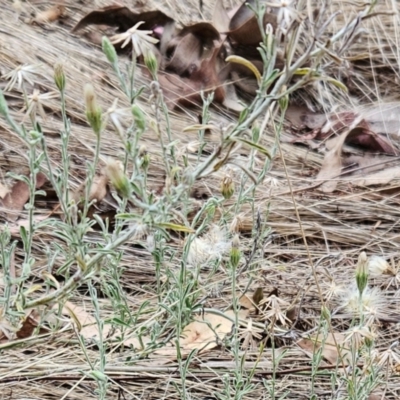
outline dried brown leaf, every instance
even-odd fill
[[[320,171],[316,179],[321,181],[325,181],[321,186],[322,191],[327,192],[331,192],[335,190],[338,181],[332,179],[337,177],[341,174],[342,164],[342,160],[341,158],[343,145],[346,143],[366,146],[369,151],[376,152],[382,152],[390,155],[397,154],[396,150],[385,138],[358,125],[360,118],[353,123],[356,126],[343,133],[338,137],[331,140],[331,149],[327,153]],[[397,173],[397,171],[392,171],[388,174],[388,178],[384,178],[384,174],[378,173],[378,176],[373,177],[373,180],[379,181],[381,179],[389,179],[389,182]]]
[[[193,349],[198,349],[202,351],[210,350],[218,345],[218,340],[222,340],[231,330],[233,324],[231,320],[215,314],[206,313],[197,320],[188,325],[183,332],[179,342],[183,351],[190,351]]]
[[[108,177],[103,169],[99,174],[95,176],[89,194],[89,201],[94,201],[95,199],[96,203],[100,203],[108,193]],[[86,182],[83,182],[73,194],[72,197],[77,204],[79,204],[85,194],[85,188]]]
[[[230,84],[226,84],[228,85],[225,85],[225,98],[223,102],[223,106],[232,111],[239,113],[246,107],[240,102],[235,89],[234,85]]]
[[[351,350],[344,345],[345,337],[342,333],[334,333],[334,334],[328,333],[324,343],[323,342],[324,337],[323,334],[318,335],[318,337],[310,339],[302,339],[296,343],[312,357],[312,354],[318,351],[323,343],[322,355],[330,364],[334,365],[338,364],[339,365],[348,365],[351,360]],[[337,348],[336,343],[338,346]]]
[[[117,27],[122,32],[126,31],[141,21],[145,22],[140,27],[141,30],[150,30],[154,29],[158,26],[162,26],[174,20],[160,11],[152,11],[140,13],[133,13],[128,7],[114,6],[103,7],[102,9],[91,12],[81,19],[71,31],[75,32],[91,24],[100,25],[102,24]]]
[[[95,318],[91,315],[83,308],[68,301],[64,304],[63,315],[69,315],[74,322],[79,333],[87,340],[98,340],[100,337],[100,331]],[[110,337],[110,339],[117,339],[120,334],[118,332],[110,336],[112,329],[111,324],[104,324],[101,334],[103,339]],[[142,349],[141,341],[136,337],[129,337],[123,341],[124,346],[131,346],[138,350]],[[142,336],[141,338],[143,345],[145,345],[150,342],[150,338]]]
[[[224,314],[231,319],[226,318],[223,316],[210,313],[205,313],[193,322],[186,326],[179,341],[182,357],[186,357],[193,349],[198,349],[199,353],[203,353],[217,347],[222,339],[232,330],[233,322],[230,320],[234,318],[234,311],[228,311]],[[154,352],[155,354],[170,357],[172,359],[176,359],[176,347],[166,346]],[[244,319],[248,316],[248,310],[241,310],[239,313],[239,318]]]
[[[1,183],[0,184],[0,199],[4,199],[5,196],[10,193],[10,189],[6,186]]]
[[[40,314],[35,310],[29,310],[24,319],[20,328],[16,333],[17,338],[20,339],[26,338],[32,336],[33,333],[36,327],[39,326],[40,322]]]
[[[245,1],[232,18],[229,25],[229,36],[235,43],[243,45],[257,45],[262,41],[262,37],[259,25],[255,13],[246,5],[248,4],[256,8],[256,0],[248,0],[250,1]],[[263,24],[264,28],[267,24],[271,24],[275,30],[277,23],[277,17],[273,14],[265,13],[263,20]]]
[[[246,295],[242,295],[239,299],[239,303],[243,308],[247,309],[251,310],[249,309],[255,308],[255,305],[253,301],[250,297]]]
[[[201,54],[202,56],[203,47],[200,40],[194,35],[190,33],[182,37],[179,36],[172,39],[167,49],[167,55],[171,54],[170,60],[165,63],[165,69],[173,72],[179,75],[185,74],[189,77],[194,70],[199,68]]]
[[[190,78],[183,78],[176,74],[159,74],[159,80],[160,86],[163,91],[167,106],[172,109],[179,106],[192,107],[201,104],[202,100],[201,95],[202,90],[206,95],[212,91],[214,92],[214,101],[218,103],[223,103],[225,96],[225,90],[220,82],[216,68],[216,63],[219,49],[215,49],[213,54],[210,58],[202,60],[199,68],[191,73]]]
[[[354,185],[359,186],[363,186],[382,185],[387,184],[396,179],[400,178],[400,167],[391,167],[378,172],[373,173],[365,175],[359,178],[355,177],[351,177],[351,181]]]
[[[71,317],[75,324],[79,333],[86,339],[89,340],[93,339],[98,340],[100,336],[99,328],[94,317],[88,313],[85,309],[68,301],[64,304],[63,314]],[[102,337],[106,339],[111,330],[111,325],[106,324],[103,326]]]
[[[214,26],[218,31],[221,35],[221,33],[226,33],[229,31],[230,19],[228,13],[224,7],[223,2],[222,0],[217,0],[215,4],[212,16],[212,21]]]
[[[18,217],[18,211],[21,211],[29,199],[29,186],[25,182],[21,181],[17,181],[14,185],[9,193],[3,198],[1,202],[4,208],[8,210],[7,216],[11,220],[15,221]],[[47,177],[42,173],[38,173],[36,179],[36,189],[41,188],[47,181]]]
[[[201,42],[203,46],[209,45],[215,40],[219,40],[220,36],[218,30],[211,24],[207,22],[200,22],[195,24],[186,26],[179,32],[179,36],[183,37],[188,34],[191,34],[197,37]]]

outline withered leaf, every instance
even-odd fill
[[[26,338],[32,336],[33,333],[35,329],[40,323],[40,316],[38,311],[34,310],[30,310],[26,315],[19,330],[16,333],[17,338],[20,339]]]
[[[179,105],[183,106],[192,107],[199,103],[200,97],[199,93],[200,87],[199,85],[187,78],[181,78],[179,75],[170,73],[160,73],[158,77],[160,86],[163,92],[166,103],[169,109],[173,109],[179,106]]]
[[[376,172],[364,175],[361,177],[351,177],[351,182],[356,186],[363,186],[382,185],[387,184],[396,179],[400,178],[400,167],[391,167],[378,172]]]
[[[165,68],[180,75],[190,76],[193,71],[199,68],[200,64],[200,60],[203,55],[203,49],[208,46],[212,45],[213,41],[219,39],[219,33],[210,23],[202,22],[193,25],[184,27],[178,34],[178,35],[170,39],[168,45],[164,46],[164,37],[162,40],[162,46],[165,47],[164,54],[169,61],[165,64]]]
[[[29,190],[29,186],[23,181],[17,181],[14,185],[11,190],[1,201],[3,207],[9,210],[8,215],[7,215],[9,219],[15,221],[18,217],[18,211],[21,211],[28,200],[30,195]],[[40,172],[36,177],[36,189],[41,188],[47,181],[47,176]]]
[[[112,324],[105,324],[102,331],[100,332],[96,319],[83,308],[68,301],[64,304],[63,313],[65,315],[69,315],[75,324],[78,332],[87,340],[100,340],[100,334],[103,339],[109,338],[112,340],[118,340],[119,332],[112,334]],[[126,339],[122,342],[126,346],[131,346],[137,349],[141,349],[142,343],[145,345],[150,342],[150,338],[142,336],[140,341],[136,336],[132,337],[126,334]]]
[[[223,103],[225,96],[225,92],[224,88],[220,83],[216,69],[216,60],[219,49],[215,49],[213,54],[210,58],[202,60],[199,68],[190,74],[190,78],[183,78],[176,74],[159,74],[159,82],[164,94],[168,107],[173,109],[180,105],[187,107],[192,107],[201,103],[201,91],[208,93],[214,91],[214,101],[218,103]]]
[[[166,51],[167,58],[170,53],[171,55],[170,60],[166,62],[165,69],[173,72],[179,75],[185,74],[190,76],[194,69],[197,69],[200,63],[200,59],[203,49],[203,47],[199,39],[193,34],[189,33],[183,37],[179,36],[172,39]]]
[[[345,143],[351,145],[355,145],[361,147],[363,150],[368,151],[375,153],[381,153],[389,155],[398,155],[398,151],[394,147],[383,135],[380,135],[370,130],[368,130],[362,127],[358,127],[354,129],[347,135]]]
[[[323,344],[322,350],[322,354],[325,359],[332,365],[340,364],[348,365],[351,360],[351,352],[349,348],[344,343],[345,339],[345,335],[341,333],[333,333],[335,334],[328,333],[328,334],[325,340],[322,333],[317,337],[309,339],[302,339],[296,343],[310,354],[310,356],[318,350]]]
[[[91,315],[83,308],[68,301],[64,304],[63,314],[71,317],[74,322],[79,333],[86,339],[93,339],[98,340],[100,336],[99,328],[95,318]],[[111,325],[107,324],[106,326],[105,324],[101,333],[104,339],[108,336],[111,330]]]
[[[89,202],[94,200],[99,204],[108,193],[108,177],[103,169],[99,174],[94,177],[92,185],[90,189],[89,196]],[[83,198],[85,194],[86,182],[83,182],[76,191],[72,195],[73,200],[78,204],[80,203]]]
[[[195,349],[202,353],[210,350],[218,346],[219,342],[231,331],[233,323],[231,320],[234,316],[234,311],[228,311],[223,313],[230,318],[228,319],[222,316],[209,313],[202,315],[193,322],[186,326],[179,339],[180,349],[182,357],[187,357],[190,352]],[[156,351],[154,354],[168,356],[174,359],[176,358],[177,351],[175,347],[167,346]],[[248,316],[248,310],[239,310],[239,318],[244,319]]]
[[[262,37],[259,25],[255,14],[248,6],[256,7],[256,0],[248,0],[250,1],[245,1],[232,18],[229,25],[229,36],[235,43],[245,45],[257,45],[262,41]],[[277,17],[273,14],[265,13],[263,19],[263,24],[264,28],[267,24],[271,24],[275,30],[277,23]]]
[[[256,78],[255,79],[254,75],[251,77],[242,76],[237,73],[238,72],[232,71],[232,76],[233,82],[235,86],[238,90],[238,93],[246,93],[253,96],[255,95],[257,90],[259,89],[259,85]]]
[[[220,40],[220,35],[217,29],[211,24],[207,22],[200,22],[195,24],[186,26],[179,32],[179,36],[184,36],[190,33],[191,34],[196,36],[201,42],[204,45],[211,43],[215,40]]]
[[[225,90],[223,85],[221,84],[218,72],[217,71],[217,64],[219,52],[221,51],[221,47],[214,49],[212,54],[210,58],[202,60],[200,68],[191,75],[192,80],[200,82],[201,88],[205,93],[214,92],[214,101],[218,103],[223,103],[225,96]]]
[[[318,174],[316,179],[325,181],[321,187],[322,191],[327,192],[331,192],[335,190],[338,181],[332,179],[336,178],[340,175],[342,167],[342,150],[344,143],[352,143],[363,144],[369,151],[378,152],[382,152],[390,155],[397,154],[396,150],[384,137],[357,125],[352,129],[343,133],[339,137],[335,139],[334,145],[326,155],[319,173]]]
[[[123,32],[128,30],[140,21],[145,22],[140,27],[141,30],[152,30],[158,26],[162,26],[174,20],[159,10],[140,13],[133,13],[128,7],[114,6],[103,7],[102,9],[91,12],[81,19],[72,30],[73,33],[91,24],[102,25],[102,24],[112,26],[118,27],[119,31]]]
[[[212,20],[213,24],[220,34],[228,32],[229,28],[230,20],[228,13],[225,9],[223,5],[223,1],[221,0],[217,0],[213,11]]]

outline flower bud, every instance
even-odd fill
[[[69,210],[71,217],[72,224],[75,226],[77,226],[78,222],[78,208],[75,201],[72,198],[70,205]]]
[[[90,373],[96,381],[105,382],[107,382],[108,379],[106,375],[102,372],[98,370],[92,370]]]
[[[106,56],[106,57],[111,64],[116,64],[118,60],[118,57],[115,48],[112,44],[110,40],[105,36],[103,36],[102,39],[102,48],[103,52]]]
[[[113,160],[109,160],[107,163],[105,170],[106,170],[106,173],[112,184],[120,195],[125,198],[129,198],[131,194],[131,188],[130,183],[128,179],[123,170],[121,163],[117,161]]]
[[[84,96],[86,108],[86,116],[89,123],[96,135],[99,136],[101,131],[102,123],[102,109],[98,106],[96,97],[93,86],[89,83],[85,85],[84,92]]]
[[[242,227],[242,221],[241,217],[236,215],[233,219],[229,227],[229,231],[232,233],[237,233],[241,231]]]
[[[239,236],[237,235],[235,235],[232,241],[232,245],[230,255],[230,261],[233,268],[236,268],[238,265],[240,260],[241,254],[241,252],[239,248],[240,246]]]
[[[144,55],[144,62],[146,66],[150,72],[154,80],[156,78],[158,69],[158,64],[157,59],[153,52],[151,50],[147,50]]]
[[[284,112],[286,111],[289,104],[289,95],[287,94],[285,95],[281,95],[278,102],[282,112]],[[284,93],[287,89],[288,88],[284,85],[282,89],[282,93]]]
[[[269,22],[266,26],[266,42],[267,48],[269,52],[272,52],[272,48],[274,44],[274,38],[273,27]]]
[[[260,126],[256,123],[254,123],[252,129],[252,139],[254,143],[258,143],[258,142],[260,138]]]
[[[151,158],[149,154],[146,152],[147,153],[143,155],[141,167],[145,170],[147,170],[149,166]]]
[[[63,92],[65,89],[66,83],[66,79],[64,71],[62,64],[56,64],[54,68],[54,80],[57,87],[60,92]]]
[[[155,242],[154,235],[151,234],[147,236],[146,243],[147,250],[152,254],[155,249]]]
[[[134,119],[136,126],[140,132],[141,134],[145,129],[145,116],[142,110],[138,105],[134,104],[133,104],[131,109]]]
[[[141,168],[146,171],[148,168],[150,161],[150,156],[147,151],[147,149],[145,145],[141,145],[139,149],[139,157],[141,157]]]
[[[321,312],[321,318],[329,322],[331,319],[331,314],[329,309],[324,305],[323,307],[322,305]]]
[[[368,272],[368,259],[365,252],[361,252],[358,258],[358,262],[356,268],[356,279],[357,287],[361,296],[367,286],[369,273]]]
[[[231,198],[234,192],[235,188],[234,183],[231,177],[229,176],[225,176],[222,181],[221,184],[221,193],[225,199],[227,199]]]

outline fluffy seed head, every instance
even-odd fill
[[[391,266],[389,264],[383,257],[375,255],[374,255],[369,258],[368,265],[368,269],[371,276],[372,277],[377,277],[389,272],[391,270]]]

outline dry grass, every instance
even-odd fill
[[[258,287],[264,287],[264,294],[278,288],[280,297],[293,305],[298,305],[302,297],[301,323],[295,330],[299,336],[318,325],[321,303],[315,279],[325,294],[332,278],[343,286],[352,282],[357,258],[361,251],[391,259],[396,265],[400,262],[399,205],[399,181],[373,188],[356,188],[342,180],[333,194],[320,193],[314,179],[322,163],[323,155],[284,141],[267,178],[257,189],[255,203],[261,212],[263,222],[271,231],[260,243],[251,264],[238,281],[238,288],[252,293]],[[24,13],[19,19],[11,1],[0,2],[0,68],[3,75],[19,65],[41,63],[41,76],[34,76],[36,88],[42,91],[53,91],[53,64],[63,62],[67,77],[67,111],[72,123],[70,186],[75,190],[83,180],[85,175],[84,161],[93,157],[95,138],[86,121],[84,113],[83,87],[88,81],[93,83],[100,103],[105,111],[117,97],[121,105],[128,106],[101,50],[80,37],[70,34],[69,30],[85,13],[108,2],[82,2],[66,0],[68,18],[62,22],[40,26],[28,24]],[[0,344],[0,392],[3,399],[94,399],[97,385],[92,378],[80,373],[88,367],[73,330],[69,329]],[[355,105],[384,99],[399,101],[398,79],[400,58],[398,52],[398,17],[384,15],[364,22],[370,33],[360,39],[353,51],[366,56],[353,67],[359,74],[353,82],[359,97],[350,99]],[[106,372],[110,380],[107,399],[141,399],[180,398],[175,385],[180,386],[179,370],[175,358],[154,354],[134,360],[132,350],[111,344],[107,356]],[[121,286],[126,290],[129,307],[135,313],[146,300],[150,305],[137,323],[145,326],[150,320],[165,323],[157,305],[156,280],[152,258],[138,240],[123,245]],[[193,357],[185,383],[193,399],[211,399],[210,395],[222,388],[222,376],[235,367],[230,349],[222,345],[212,351]],[[288,399],[309,399],[311,360],[292,338],[279,341],[279,351],[286,350],[276,375],[276,393],[281,395],[289,390]],[[385,300],[377,325],[376,347],[384,351],[400,336],[400,323],[391,322],[390,318],[400,321],[399,289],[392,277],[385,275],[372,280],[372,286],[382,288]],[[1,172],[25,173],[28,169],[26,148],[4,121],[0,120]],[[199,288],[206,297],[205,307],[221,310],[231,305],[231,287],[223,270],[218,270],[210,282],[207,271],[202,272]],[[47,116],[41,123],[55,167],[61,167],[59,131],[62,127],[59,99],[47,100],[45,109]],[[164,169],[159,142],[150,129],[141,140],[151,155],[149,185],[156,190],[164,185]],[[191,133],[183,133],[184,127],[198,123],[197,111],[185,111],[171,114],[172,133],[179,141],[178,148],[184,152],[187,144],[198,139]],[[272,349],[267,346],[260,356],[255,350],[246,352],[244,367],[247,371],[258,361],[252,383],[272,378]],[[32,282],[41,280],[41,273],[47,270],[46,248],[54,238],[47,230],[39,228],[35,233],[34,250],[35,263]],[[254,225],[251,207],[243,204],[237,211],[242,219],[241,249],[249,256],[253,243],[251,232]],[[122,157],[124,147],[110,125],[101,141],[101,157]],[[199,205],[218,192],[224,169],[196,184]],[[162,5],[163,10],[188,22],[189,10],[197,10],[197,4],[167,0]],[[22,121],[24,101],[16,90],[6,97],[15,120]],[[333,398],[329,374],[315,377],[318,398]],[[386,399],[399,398],[398,376],[389,373],[388,381],[379,388],[386,391]],[[342,332],[350,325],[351,317],[341,310],[332,316],[333,330]],[[182,238],[177,238],[169,245],[175,252],[169,266],[172,271],[179,272],[179,259],[183,249]],[[82,288],[69,300],[90,310],[93,306],[86,288]],[[56,204],[55,197],[38,199],[36,215],[49,213]],[[225,126],[236,117],[223,110],[213,109],[212,119]],[[113,314],[113,306],[107,298],[99,298],[101,315],[106,318]],[[261,383],[245,398],[258,399],[269,398]],[[34,1],[22,4],[29,13],[48,5]],[[87,354],[92,361],[98,358],[98,350],[94,344],[87,343]],[[271,148],[274,138],[268,128],[262,143]],[[17,271],[23,258],[23,248],[17,248],[15,256]],[[340,5],[346,9],[341,18],[349,18],[353,6],[344,2]],[[231,169],[236,187],[240,186],[241,172]],[[102,239],[99,233],[93,231],[86,240],[96,242]],[[340,78],[345,78],[346,69],[332,67]],[[144,95],[140,102],[146,112],[152,113]],[[236,155],[238,163],[246,161],[248,152]],[[317,102],[332,102],[334,98],[323,99],[313,92]],[[204,17],[210,16],[211,6],[205,2]],[[339,301],[331,300],[328,304],[332,310],[337,309]],[[64,260],[56,257],[53,269],[60,267]],[[211,135],[206,138],[211,143],[217,143],[219,137]],[[366,70],[370,56],[376,68]],[[218,286],[219,297],[208,296]],[[216,222],[221,222],[221,210],[216,211]],[[7,82],[0,78],[0,88],[4,89]],[[231,213],[225,222],[228,227],[233,217]],[[226,205],[235,204],[235,195]],[[128,6],[132,2],[120,1]],[[129,62],[122,57],[121,63]]]

